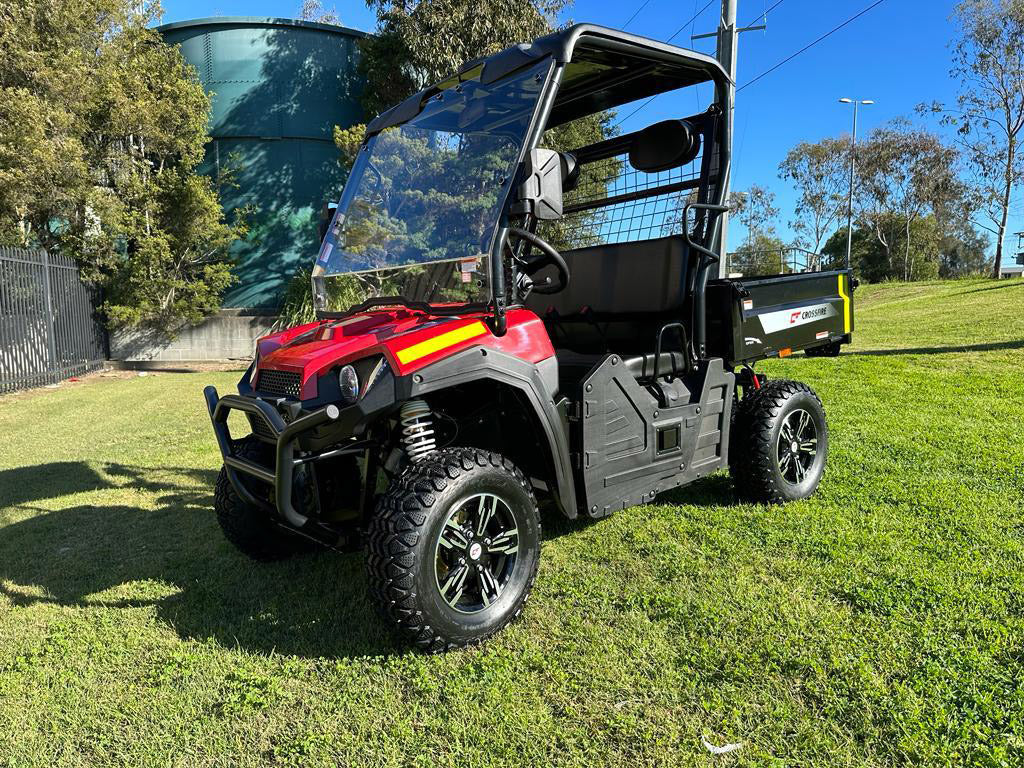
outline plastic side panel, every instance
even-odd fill
[[[684,380],[694,393],[689,403],[662,409],[655,398],[633,378],[616,356],[608,356],[581,384],[581,412],[574,436],[580,460],[578,470],[585,495],[585,508],[592,517],[602,517],[614,511],[650,501],[660,492],[686,484],[725,465],[728,460],[729,420],[735,377],[724,370],[720,358],[702,364],[697,374]]]

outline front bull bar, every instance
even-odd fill
[[[248,504],[267,509],[271,506],[254,496],[239,479],[238,472],[243,472],[273,486],[276,511],[294,528],[301,529],[309,523],[309,518],[297,511],[292,504],[292,488],[295,462],[294,455],[296,438],[301,434],[338,419],[341,410],[335,405],[331,404],[296,419],[287,425],[279,412],[270,404],[260,399],[229,394],[219,398],[216,387],[208,386],[203,391],[229,481],[240,498]],[[234,454],[227,419],[231,410],[240,410],[263,418],[276,434],[275,471],[271,470]]]

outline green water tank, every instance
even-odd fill
[[[239,308],[276,308],[286,285],[299,268],[311,264],[317,250],[320,213],[324,202],[338,200],[344,176],[332,138],[333,126],[347,127],[366,120],[360,102],[362,83],[357,71],[358,42],[366,33],[338,26],[295,20],[240,17],[214,17],[167,24],[157,28],[167,43],[180,46],[183,55],[197,70],[203,86],[213,97],[209,128],[211,139],[202,171],[209,174],[226,173],[233,183],[221,185],[222,206],[228,213],[248,205],[249,235],[234,247],[237,281],[224,296],[224,306]]]

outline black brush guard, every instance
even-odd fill
[[[223,460],[225,472],[235,491],[244,502],[273,512],[271,505],[253,495],[240,480],[237,473],[241,472],[268,484],[273,488],[276,511],[291,527],[311,533],[322,539],[325,531],[313,532],[310,528],[322,528],[297,510],[292,503],[292,492],[295,467],[306,459],[295,459],[296,444],[300,437],[326,424],[337,421],[342,413],[338,406],[331,404],[297,418],[288,424],[273,405],[259,398],[236,395],[219,396],[215,387],[207,386],[203,391]],[[273,471],[261,465],[235,455],[226,419],[233,409],[262,418],[275,434],[275,467]],[[359,442],[328,453],[333,456],[365,450],[365,442]]]

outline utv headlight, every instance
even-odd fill
[[[352,365],[344,365],[339,372],[339,384],[342,397],[348,402],[354,402],[358,399],[360,391],[360,384],[358,375],[355,369]]]

